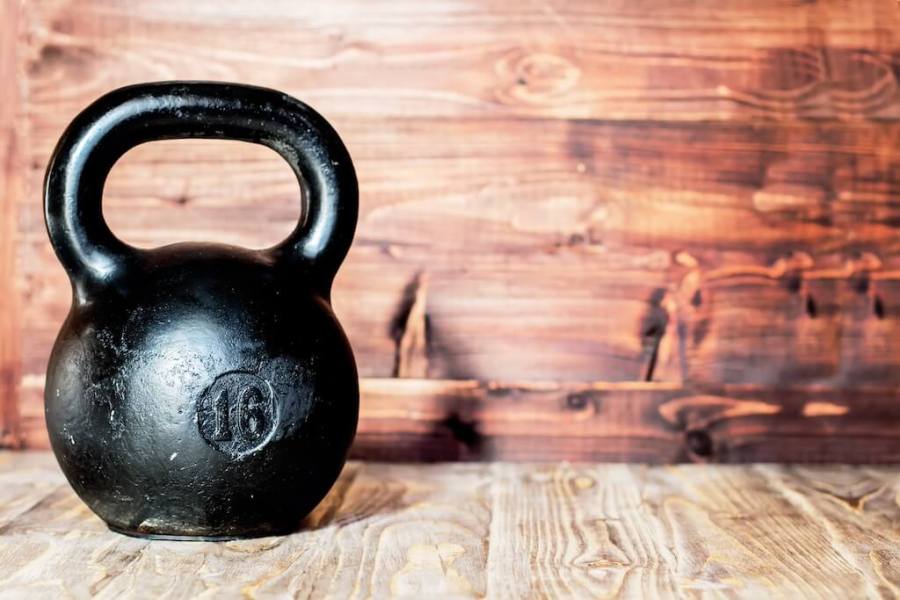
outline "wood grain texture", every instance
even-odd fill
[[[521,2],[462,0],[432,3],[403,0],[376,3],[350,0],[314,7],[281,0],[264,8],[249,0],[232,1],[225,10],[217,2],[101,1],[37,2],[31,10],[29,68],[34,103],[64,113],[75,111],[88,99],[116,86],[140,80],[182,78],[240,80],[282,89],[329,109],[327,114],[410,115],[455,117],[505,115],[571,118],[699,120],[803,118],[882,119],[898,117],[896,6],[892,0],[802,2],[729,0],[712,5],[644,0],[636,2]]]
[[[730,383],[824,384],[870,378],[884,383],[897,380],[900,353],[888,351],[897,333],[897,209],[892,199],[900,188],[899,127],[805,123],[785,125],[621,124],[596,122],[351,120],[340,127],[358,164],[363,194],[358,237],[334,290],[336,308],[356,350],[363,376],[384,377],[395,374],[410,290],[424,276],[416,305],[429,325],[416,346],[425,357],[417,374],[440,378],[523,380],[699,380]],[[271,151],[234,143],[174,142],[147,145],[130,152],[114,170],[105,195],[106,213],[115,232],[141,247],[193,239],[217,239],[257,248],[276,243],[298,219],[296,180]],[[30,198],[19,208],[24,217],[21,249],[27,301],[24,310],[26,374],[42,374],[46,355],[69,303],[68,285],[46,241],[39,205]],[[46,116],[56,122],[52,134],[33,132],[33,152],[47,152],[69,119]],[[29,188],[39,189],[45,156],[34,154]]]
[[[12,392],[0,393],[2,446],[46,447],[41,400],[46,359],[69,302],[69,285],[46,240],[40,205],[42,171],[59,135],[78,110],[110,88],[138,81],[170,78],[234,80],[279,88],[311,103],[334,123],[349,147],[361,179],[359,234],[334,290],[335,308],[354,346],[372,414],[406,416],[363,421],[358,454],[407,460],[567,457],[666,460],[696,459],[694,448],[714,448],[704,460],[786,459],[880,461],[898,457],[888,426],[896,418],[887,391],[900,384],[900,210],[895,199],[900,188],[897,3],[889,0],[666,2],[510,2],[463,0],[439,2],[337,0],[321,6],[293,3],[43,0],[21,4],[9,1],[2,69],[16,74],[15,103],[1,103],[17,163],[5,168],[0,257],[1,296],[0,371]],[[267,149],[234,143],[178,141],[139,146],[115,167],[105,190],[105,213],[115,233],[140,246],[204,239],[262,248],[281,239],[298,220],[297,183],[285,164]],[[658,406],[674,399],[725,413],[748,398],[779,411],[702,434],[659,421]],[[609,388],[609,429],[588,418],[581,429],[560,423],[556,411],[574,391]],[[461,418],[434,406],[466,406],[475,394],[479,435],[472,438]],[[466,439],[482,440],[477,451],[446,434],[455,428]],[[828,445],[832,432],[845,431],[852,444]],[[517,402],[505,404],[495,390],[508,390]]]
[[[900,438],[895,434],[900,411],[894,388],[837,390],[826,387],[771,390],[768,386],[727,386],[723,388],[686,388],[678,384],[644,382],[550,383],[486,383],[477,381],[389,378],[363,380],[359,428],[351,453],[354,458],[401,462],[430,461],[635,461],[653,463],[702,462],[803,462],[900,463]],[[26,387],[22,409],[22,434],[28,448],[49,448],[41,399],[42,387],[37,384]]]
[[[350,463],[334,489],[297,535],[221,544],[144,541],[113,534],[72,493],[48,454],[4,453],[0,455],[0,580],[6,598],[228,597],[433,597],[437,598],[636,597],[646,598],[747,597],[886,598],[900,593],[900,529],[900,476],[895,469],[868,467],[687,466],[655,467],[599,464],[515,465],[507,463],[419,466]]]
[[[21,444],[19,405],[19,390],[22,368],[21,346],[22,336],[19,279],[17,270],[18,206],[22,195],[25,176],[21,156],[24,131],[19,122],[20,97],[19,80],[19,60],[18,31],[20,22],[19,3],[12,0],[0,0],[0,82],[4,82],[0,94],[0,447],[15,447]]]
[[[359,432],[351,453],[355,457],[394,461],[525,460],[634,461],[657,463],[690,462],[900,462],[900,441],[895,432],[900,413],[894,389],[840,391],[827,388],[773,390],[758,386],[731,386],[719,389],[685,389],[678,385],[649,383],[537,384],[506,385],[459,381],[381,379],[362,381],[363,397]]]

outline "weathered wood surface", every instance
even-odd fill
[[[424,274],[428,276],[418,304],[429,322],[422,335],[420,373],[431,377],[519,380],[708,380],[725,383],[831,384],[869,379],[885,384],[899,381],[900,296],[896,230],[900,212],[893,198],[900,190],[899,126],[799,125],[654,125],[520,121],[377,122],[353,120],[343,127],[364,184],[359,234],[334,291],[335,307],[352,341],[364,376],[393,376],[407,291]],[[167,143],[149,144],[130,153],[114,171],[104,197],[112,229],[136,245],[149,246],[189,239],[217,239],[260,248],[284,237],[298,218],[297,184],[289,170],[271,151],[234,143]],[[47,242],[38,198],[32,193],[22,200],[21,268],[25,301],[22,311],[24,373],[39,375],[70,300],[67,281]],[[68,119],[48,114],[56,123],[50,136],[33,138],[30,189],[39,191],[46,156]]]
[[[579,384],[539,383],[502,384],[475,381],[389,378],[363,380],[359,428],[351,454],[354,458],[387,461],[553,461],[557,460],[671,462],[811,462],[900,463],[900,438],[897,434],[900,410],[895,389],[772,389],[761,386],[730,386],[715,389],[687,388],[673,384],[635,382]],[[30,448],[48,448],[40,386],[27,387],[20,421],[25,445]]]
[[[331,494],[306,522],[304,531],[287,537],[223,543],[185,543],[138,540],[112,533],[77,499],[47,453],[0,453],[0,587],[5,598],[238,597],[447,598],[627,597],[631,598],[762,597],[891,598],[900,594],[900,475],[896,468],[855,467],[701,466],[655,467],[597,464],[517,465],[499,463],[402,466],[363,462],[349,464]]]
[[[231,1],[225,9],[220,2],[44,0],[29,9],[29,64],[34,101],[64,114],[79,108],[84,99],[137,79],[206,78],[260,82],[297,93],[336,114],[473,116],[506,115],[564,118],[704,120],[738,118],[896,118],[900,113],[894,69],[897,59],[897,12],[894,0],[797,2],[778,0],[673,3],[657,0],[534,2],[455,0],[444,2],[345,0],[313,7],[285,0],[264,7],[251,0]]]
[[[18,43],[19,3],[10,1],[0,1],[0,82],[4,82],[0,90],[0,447],[20,446],[22,439],[19,412],[19,388],[22,370],[21,344],[23,332],[19,308],[21,293],[16,264],[19,253],[17,245],[19,229],[17,211],[25,179],[25,169],[20,160],[22,149],[22,137],[18,117],[20,90],[16,84],[19,80],[19,47]]]
[[[900,412],[895,389],[842,391],[827,390],[773,390],[751,386],[733,386],[717,390],[685,389],[675,385],[634,383],[500,385],[460,381],[410,380],[364,380],[360,425],[352,456],[382,460],[475,460],[548,461],[568,459],[581,461],[708,462],[865,462],[900,463],[900,437],[897,433]]]
[[[727,0],[715,3],[627,2],[333,1],[320,6],[298,3],[42,0],[26,3],[2,0],[4,8],[2,70],[19,84],[5,88],[0,117],[5,144],[0,155],[0,445],[44,447],[40,398],[47,355],[69,301],[69,286],[46,241],[40,206],[41,179],[50,151],[69,120],[93,98],[118,85],[165,78],[229,79],[276,87],[309,101],[337,126],[355,158],[362,192],[358,238],[335,285],[335,307],[356,351],[361,374],[378,386],[387,378],[473,381],[515,389],[546,381],[577,385],[653,382],[679,387],[682,397],[721,393],[722,386],[750,386],[759,400],[781,406],[783,388],[851,397],[855,389],[900,386],[900,212],[895,197],[900,190],[897,3],[889,0],[799,2]],[[232,142],[153,143],[133,150],[116,166],[105,190],[105,212],[115,233],[141,247],[201,238],[262,248],[289,232],[298,217],[297,184],[287,166],[269,150]],[[880,432],[845,455],[855,460],[884,460]],[[429,405],[434,394],[412,383],[396,401]],[[535,396],[526,393],[516,410],[541,415]],[[392,406],[384,393],[363,400],[375,408]],[[649,459],[638,445],[622,441],[619,447]],[[391,432],[384,431],[384,446],[373,455],[391,452]],[[724,452],[721,459],[757,455]],[[656,458],[679,454],[666,447]],[[824,437],[810,433],[817,449]]]

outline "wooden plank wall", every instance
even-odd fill
[[[119,85],[160,78],[232,80],[279,88],[314,105],[340,130],[357,164],[362,192],[358,237],[334,290],[335,305],[355,348],[363,381],[363,416],[355,456],[404,460],[494,459],[900,461],[900,402],[894,391],[900,381],[900,162],[898,5],[894,0],[788,2],[783,0],[505,2],[498,0],[289,2],[137,0],[3,0],[0,74],[6,84],[0,106],[0,194],[0,397],[3,446],[46,447],[41,398],[46,357],[69,301],[68,283],[49,246],[42,224],[40,186],[47,158],[63,128],[90,100]],[[202,238],[263,248],[286,235],[298,217],[297,189],[288,168],[268,149],[227,142],[178,141],[135,148],[115,167],[105,194],[105,213],[115,233],[141,247]]]
[[[0,446],[19,447],[22,441],[21,422],[19,414],[19,388],[22,364],[20,347],[23,334],[20,325],[19,299],[20,294],[16,270],[18,230],[17,209],[22,198],[24,169],[19,159],[22,151],[20,131],[24,129],[18,121],[19,102],[21,98],[20,87],[16,84],[20,81],[17,38],[19,21],[19,7],[17,2],[5,1],[0,4],[0,82],[4,82],[0,90]]]

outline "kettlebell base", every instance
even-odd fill
[[[112,532],[134,538],[150,540],[194,542],[222,542],[269,537],[277,537],[296,533],[299,529],[295,528],[280,530],[267,530],[255,532],[249,532],[238,534],[210,535],[189,535],[158,533],[122,528],[106,523],[108,529]]]

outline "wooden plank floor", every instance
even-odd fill
[[[898,597],[900,588],[900,469],[867,467],[701,466],[654,467],[605,464],[516,465],[507,463],[412,465],[350,463],[329,497],[309,519],[305,531],[288,537],[215,544],[145,541],[112,534],[73,494],[48,453],[0,453],[0,593],[5,597],[215,597],[473,597],[510,598],[533,597]]]

